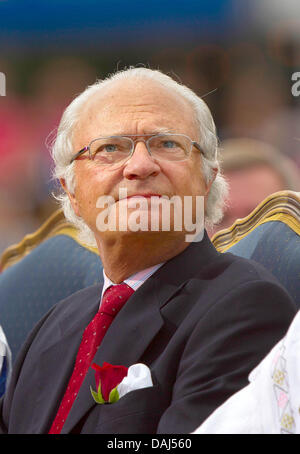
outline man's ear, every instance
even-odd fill
[[[79,209],[79,207],[75,194],[72,193],[68,190],[65,179],[61,178],[59,180],[62,187],[68,196],[71,204],[75,213],[78,217],[81,217]]]
[[[206,185],[205,197],[206,196],[208,195],[211,188],[211,186],[213,183],[218,173],[219,169],[217,167],[212,169],[212,173],[211,177],[209,181]]]

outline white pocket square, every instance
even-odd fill
[[[153,386],[150,369],[145,365],[141,363],[138,363],[133,365],[128,368],[128,374],[117,387],[118,392],[119,394],[119,398],[134,390],[145,388]]]

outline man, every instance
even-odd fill
[[[295,162],[270,145],[261,141],[247,138],[234,138],[225,140],[221,143],[220,150],[220,157],[223,174],[228,182],[230,187],[228,201],[221,223],[215,226],[215,231],[230,227],[239,218],[243,218],[250,214],[265,198],[274,193],[280,191],[285,190],[300,191],[300,176]]]
[[[233,393],[245,386],[249,372],[284,334],[295,312],[293,304],[283,288],[260,266],[228,254],[218,254],[205,233],[202,239],[198,231],[194,241],[187,240],[191,225],[198,219],[197,201],[204,198],[206,225],[219,219],[226,186],[218,170],[216,157],[217,143],[214,124],[207,106],[191,91],[160,72],[142,68],[133,68],[115,75],[90,87],[71,103],[64,113],[53,150],[56,165],[55,174],[60,180],[65,192],[61,199],[67,217],[78,225],[87,242],[97,244],[104,268],[104,286],[94,286],[76,293],[53,308],[35,328],[24,345],[15,366],[10,385],[1,406],[1,427],[5,433],[190,433]],[[178,229],[180,217],[170,200],[175,196],[190,201],[191,222]],[[147,385],[135,384],[123,398],[120,389],[138,362],[138,371],[146,370]],[[105,310],[111,297],[115,301],[127,299],[109,326],[98,320],[108,320],[115,308]],[[104,378],[99,374],[112,369],[123,376],[117,380]],[[145,219],[145,212],[148,220],[141,229],[136,229],[132,220]],[[164,228],[162,219],[169,206],[169,228]],[[110,395],[105,397],[106,381],[111,381]],[[110,207],[105,227],[105,199]],[[152,227],[152,214],[159,222]]]

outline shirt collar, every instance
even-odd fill
[[[136,273],[135,273],[123,281],[125,283],[129,286],[134,290],[136,291],[154,272],[162,266],[165,262],[161,263],[145,269]],[[101,301],[102,303],[102,298],[104,293],[106,289],[113,285],[117,285],[117,284],[111,281],[106,275],[104,269],[103,270],[104,283],[101,296]]]

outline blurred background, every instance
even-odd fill
[[[166,72],[189,86],[206,101],[214,116],[220,141],[222,165],[231,186],[229,205],[223,222],[216,230],[231,225],[236,218],[246,216],[265,196],[282,189],[299,190],[300,148],[300,96],[292,95],[292,75],[300,70],[300,0],[183,0],[141,2],[137,0],[87,0],[83,1],[59,0],[0,0],[0,72],[6,76],[6,96],[0,96],[0,255],[7,246],[20,241],[24,235],[37,229],[58,206],[50,194],[57,189],[57,183],[52,180],[49,147],[63,111],[70,101],[88,85],[116,70],[139,64]]]

